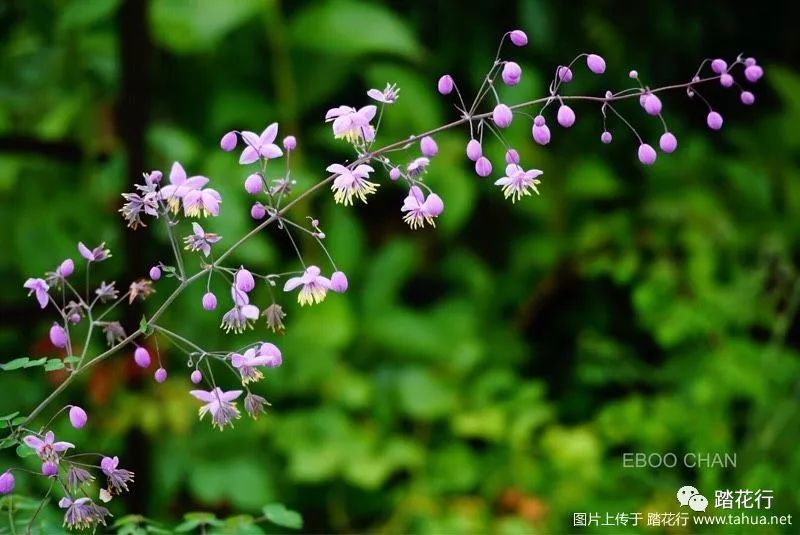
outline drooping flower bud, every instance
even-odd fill
[[[268,359],[266,366],[273,368],[280,367],[282,363],[282,354],[279,348],[274,343],[266,342],[259,347],[258,354],[260,356],[267,357]]]
[[[645,96],[644,101],[644,108],[647,113],[651,115],[656,116],[660,114],[662,109],[662,104],[659,98],[654,94],[650,93]]]
[[[515,85],[519,83],[521,79],[522,69],[516,62],[510,61],[505,63],[501,75],[503,82],[507,85],[511,86]]]
[[[203,295],[202,300],[202,305],[205,310],[210,311],[215,310],[217,306],[217,299],[214,293],[208,292]]]
[[[161,270],[158,266],[154,266],[150,268],[149,273],[151,280],[156,281],[160,279],[161,277]]]
[[[505,160],[507,164],[518,164],[520,160],[519,152],[514,149],[507,149],[505,156]]]
[[[134,360],[137,365],[142,368],[148,368],[151,363],[151,357],[147,349],[140,346],[135,350],[134,355]]]
[[[468,143],[466,147],[466,153],[469,159],[473,161],[477,161],[482,155],[482,149],[481,145],[479,141],[475,139],[471,139]]]
[[[74,264],[73,260],[68,258],[62,262],[59,266],[56,271],[57,274],[64,278],[69,277],[74,271]]]
[[[57,475],[58,471],[58,467],[56,463],[49,461],[45,461],[41,466],[41,473],[47,477],[51,477]]]
[[[161,383],[165,382],[167,378],[167,370],[162,367],[161,367],[156,370],[154,374],[154,378],[156,382]]]
[[[628,75],[630,79],[638,79],[638,71],[634,70],[630,70]]]
[[[732,87],[734,83],[734,79],[733,78],[730,74],[726,73],[721,75],[720,79],[720,83],[723,87],[728,88]]]
[[[66,332],[63,327],[54,322],[50,329],[49,333],[49,337],[52,344],[57,348],[67,348],[68,336]]]
[[[601,135],[601,142],[605,144],[610,144],[612,140],[613,137],[610,131],[604,131]]]
[[[261,177],[258,173],[253,173],[246,178],[244,185],[246,190],[249,194],[254,195],[261,193],[263,188],[263,181]]]
[[[754,64],[746,67],[744,73],[746,78],[749,82],[754,83],[758,81],[763,75],[763,68],[758,65]]]
[[[573,74],[570,68],[566,66],[559,66],[557,70],[557,75],[560,81],[564,83],[570,82],[573,78]]]
[[[444,205],[443,201],[439,195],[435,193],[430,193],[427,197],[424,203],[430,216],[434,217],[438,217],[442,213],[444,209]]]
[[[220,141],[220,146],[223,150],[228,152],[234,150],[237,145],[238,139],[237,135],[235,131],[230,131],[223,136]]]
[[[604,73],[606,66],[605,60],[601,56],[594,54],[589,54],[586,60],[588,68],[595,74],[600,74]]]
[[[202,374],[199,369],[195,369],[190,375],[190,379],[193,384],[199,384],[202,380]]]
[[[551,137],[550,131],[548,126],[544,124],[538,127],[534,121],[534,125],[532,129],[532,136],[534,140],[537,144],[544,145],[549,144]]]
[[[557,115],[557,120],[559,124],[563,127],[568,128],[572,126],[575,121],[575,113],[568,105],[562,104],[559,108]]]
[[[256,220],[260,220],[264,218],[266,214],[266,210],[263,204],[257,202],[252,205],[250,213],[252,218]]]
[[[755,99],[754,94],[748,91],[743,91],[740,95],[740,99],[743,104],[747,105],[751,105],[754,103]]]
[[[727,68],[727,62],[722,59],[714,59],[711,63],[711,68],[713,72],[720,75],[726,72]]]
[[[341,271],[337,271],[332,274],[331,279],[331,289],[335,292],[339,293],[343,293],[347,290],[348,286],[348,280],[345,274]]]
[[[510,39],[513,44],[519,47],[525,46],[528,42],[528,38],[525,32],[521,30],[515,30],[510,33]]]
[[[641,163],[645,165],[652,165],[656,160],[657,156],[656,152],[653,147],[646,143],[642,143],[639,147],[638,152],[638,157]]]
[[[510,126],[513,118],[513,114],[511,109],[506,105],[501,103],[496,106],[493,111],[492,118],[496,125],[501,128],[505,128]]]
[[[283,146],[285,150],[290,151],[295,150],[297,143],[296,137],[289,135],[291,136],[286,136],[283,140]]]
[[[15,479],[11,471],[8,470],[1,475],[0,476],[0,494],[8,494],[12,492],[14,488],[15,484]]]
[[[437,88],[440,94],[445,95],[449,95],[453,91],[454,85],[454,81],[450,75],[444,75],[439,79]]]
[[[723,118],[718,112],[712,111],[707,115],[707,123],[708,127],[714,130],[718,130],[722,128],[723,122]]]
[[[395,181],[399,179],[401,175],[401,172],[399,168],[395,167],[394,167],[389,171],[389,176],[392,181]]]
[[[475,163],[475,170],[478,175],[482,177],[485,177],[490,175],[492,171],[492,165],[490,161],[485,157],[481,156]]]
[[[235,275],[235,281],[236,287],[240,290],[244,292],[248,292],[252,291],[255,287],[255,281],[253,276],[251,272],[242,266],[238,270]]]
[[[438,146],[433,138],[429,136],[426,136],[421,139],[420,144],[420,149],[423,156],[427,157],[431,157],[435,156],[438,152]]]
[[[83,428],[87,422],[88,418],[87,413],[80,407],[76,406],[72,406],[69,411],[69,416],[70,422],[73,427],[77,429]]]
[[[671,153],[675,151],[678,143],[676,137],[670,132],[666,132],[662,134],[659,140],[659,145],[662,151],[666,153]]]

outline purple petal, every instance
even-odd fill
[[[170,183],[177,185],[182,185],[185,181],[187,176],[185,171],[181,164],[177,161],[172,164],[169,176]]]
[[[248,131],[244,131],[241,135],[244,140],[246,145],[250,147],[257,148],[260,146],[260,139],[258,135],[253,132]]]
[[[328,172],[340,174],[348,174],[350,171],[344,166],[340,164],[336,163],[328,166],[326,169]]]
[[[28,446],[34,449],[39,449],[44,446],[45,443],[39,438],[33,435],[29,435],[23,438],[23,442]]]
[[[238,398],[242,393],[242,391],[240,390],[232,390],[234,391],[223,392],[220,397],[223,401],[229,402],[234,400]]]
[[[278,123],[276,122],[269,125],[262,133],[260,137],[261,144],[272,144],[277,136],[278,130]]]
[[[91,251],[81,242],[79,242],[78,245],[78,249],[81,255],[82,256],[89,261],[93,261],[94,257]]]
[[[259,158],[258,152],[255,148],[248,146],[243,150],[239,160],[239,164],[248,164],[256,162]]]
[[[284,292],[292,291],[304,283],[302,277],[293,277],[286,282],[284,286]]]
[[[214,398],[212,392],[201,390],[193,390],[188,392],[197,399],[207,403],[211,402]]]
[[[269,143],[261,146],[260,152],[261,156],[268,158],[268,159],[277,158],[283,155],[282,151],[276,144]]]
[[[62,452],[75,447],[74,444],[68,442],[62,441],[58,441],[60,442],[55,442],[53,445],[53,449],[57,452]]]

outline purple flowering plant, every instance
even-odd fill
[[[628,73],[630,87],[597,95],[570,94],[570,84],[576,77],[604,75],[608,65],[599,54],[580,54],[567,63],[555,67],[546,95],[531,99],[522,94],[520,102],[501,102],[497,85],[516,86],[525,74],[519,64],[507,58],[508,46],[525,47],[529,39],[522,30],[508,31],[471,102],[451,75],[440,76],[435,90],[452,101],[457,117],[452,121],[394,142],[379,142],[381,121],[400,97],[400,88],[389,81],[383,89],[370,88],[362,102],[332,107],[321,120],[330,126],[332,136],[352,149],[352,160],[327,165],[328,176],[299,192],[291,173],[292,153],[299,147],[295,135],[286,135],[278,145],[280,125],[272,122],[259,133],[247,130],[226,132],[219,140],[222,151],[238,153],[245,190],[254,198],[250,213],[255,225],[241,237],[219,236],[206,222],[225,215],[225,202],[209,177],[189,174],[178,161],[166,172],[155,170],[145,173],[133,192],[123,193],[120,213],[132,231],[151,224],[163,224],[173,254],[126,287],[108,281],[92,284],[94,265],[113,257],[105,245],[75,244],[79,257],[63,260],[53,272],[28,279],[21,285],[54,320],[49,333],[51,344],[66,351],[66,358],[35,361],[24,357],[4,364],[4,371],[39,365],[66,371],[66,378],[39,404],[22,417],[17,413],[3,418],[6,433],[1,446],[17,445],[21,455],[34,455],[42,462],[39,473],[18,467],[0,468],[0,494],[12,494],[17,476],[44,477],[50,482],[48,496],[58,496],[66,528],[83,529],[106,525],[111,512],[103,505],[131,488],[136,477],[116,455],[79,452],[82,445],[57,440],[50,424],[64,412],[77,430],[92,422],[84,409],[68,404],[53,412],[45,423],[39,420],[83,372],[133,346],[133,362],[142,369],[157,363],[154,380],[162,384],[169,376],[158,349],[158,338],[168,340],[185,354],[191,382],[198,387],[186,393],[198,402],[198,418],[221,430],[234,425],[244,412],[255,420],[271,405],[259,392],[259,382],[284,360],[278,345],[267,340],[285,329],[285,300],[296,299],[301,306],[320,304],[332,293],[346,293],[350,283],[346,274],[337,268],[318,219],[294,220],[291,211],[303,199],[329,189],[334,201],[348,209],[387,188],[402,188],[406,194],[397,214],[413,229],[434,228],[448,201],[430,188],[425,177],[436,169],[438,133],[463,127],[465,155],[478,179],[491,177],[494,192],[513,202],[534,202],[524,198],[548,190],[546,174],[523,160],[502,134],[516,120],[530,123],[532,142],[546,146],[559,129],[551,131],[548,120],[567,130],[580,118],[573,106],[599,111],[599,141],[611,144],[614,129],[629,129],[637,143],[631,149],[643,165],[653,165],[660,151],[668,155],[678,150],[678,139],[665,118],[662,96],[679,92],[702,107],[709,130],[720,130],[724,120],[700,91],[711,83],[737,91],[741,104],[752,105],[756,99],[748,87],[764,75],[755,59],[739,55],[731,61],[705,59],[687,82],[650,87],[634,69]],[[212,350],[161,323],[164,312],[188,287],[205,284],[206,291],[197,306],[219,318],[219,328],[234,335],[257,328],[265,340],[234,349]],[[252,266],[230,265],[231,255],[250,238],[270,229],[287,237],[297,256],[296,270],[282,273],[256,272]],[[119,307],[153,297],[156,291],[165,296],[156,310],[132,330],[113,318]],[[326,265],[307,264],[295,236],[307,234],[329,260]],[[663,131],[657,143],[643,138],[634,124],[652,118],[658,119]],[[100,354],[88,355],[89,341],[101,334],[109,347]],[[503,147],[503,161],[492,161],[483,148],[490,143]],[[230,290],[221,296],[211,291],[211,279],[221,280]],[[267,287],[269,299],[262,302],[253,296],[257,286]],[[277,166],[281,171],[279,178],[266,178]],[[634,112],[623,108],[632,101]],[[76,282],[83,269],[84,283]]]

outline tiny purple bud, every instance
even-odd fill
[[[154,266],[150,268],[149,273],[151,280],[156,281],[160,279],[161,277],[161,270],[158,266]]]
[[[14,488],[15,484],[15,480],[12,471],[8,470],[1,475],[0,476],[0,494],[7,494],[12,492]]]
[[[754,83],[758,81],[763,75],[763,69],[758,65],[754,64],[745,68],[744,73],[746,78],[749,82]]]
[[[257,202],[253,204],[250,211],[252,219],[260,220],[264,218],[266,214],[266,209],[261,203]]]
[[[153,183],[160,183],[163,177],[163,173],[161,171],[157,170],[153,170],[148,174],[149,180]]]
[[[466,147],[466,153],[469,159],[473,161],[477,161],[482,155],[482,149],[481,145],[479,141],[475,139],[471,139],[468,143]]]
[[[638,150],[638,157],[641,163],[645,165],[652,165],[656,160],[657,155],[653,147],[646,143],[642,143]]]
[[[199,384],[202,380],[202,374],[199,370],[195,369],[190,375],[190,379],[193,384]],[[286,149],[289,150],[291,149]]]
[[[70,422],[73,427],[77,429],[83,428],[86,424],[88,419],[87,413],[80,407],[76,406],[72,406],[69,411],[69,416]]]
[[[751,105],[754,103],[755,99],[754,95],[752,92],[746,91],[742,91],[740,98],[741,102],[746,105]]]
[[[518,84],[521,78],[522,71],[520,66],[516,62],[510,61],[506,62],[503,68],[501,76],[503,81],[506,85],[512,86]]]
[[[675,151],[677,147],[678,143],[676,137],[670,132],[666,132],[659,138],[659,145],[661,149],[664,153],[671,153]]]
[[[638,71],[634,70],[630,70],[628,75],[630,79],[638,79]]]
[[[513,114],[511,109],[507,105],[503,104],[498,104],[493,111],[492,118],[496,125],[500,128],[504,128],[509,127],[511,123],[513,118]]]
[[[744,62],[745,67],[756,65],[756,59],[752,57],[749,57],[745,59]]]
[[[557,115],[557,120],[559,124],[563,127],[568,128],[574,124],[575,120],[575,113],[569,106],[562,104],[559,108]]]
[[[427,206],[428,213],[433,217],[437,217],[443,212],[444,208],[444,204],[440,196],[435,193],[430,193],[427,197],[425,201],[425,205]]]
[[[570,82],[573,78],[573,74],[570,68],[566,66],[559,66],[557,70],[557,75],[560,81],[564,83]]]
[[[47,477],[51,477],[57,475],[58,471],[58,467],[56,463],[49,461],[42,463],[41,469],[41,473]]]
[[[651,93],[647,95],[644,99],[644,108],[647,113],[651,115],[656,116],[660,114],[662,109],[662,104],[660,100],[656,95]]]
[[[722,59],[714,59],[711,63],[711,68],[713,72],[720,75],[726,72],[727,68],[727,63]]]
[[[223,150],[228,152],[233,150],[236,148],[238,139],[235,131],[230,131],[223,136],[220,141],[220,146]]]
[[[707,115],[707,124],[710,128],[714,130],[718,130],[722,128],[723,122],[723,118],[718,112],[712,111]]]
[[[239,270],[235,273],[235,281],[236,287],[240,290],[244,292],[248,292],[252,291],[255,287],[255,281],[252,273],[248,270],[241,266]]]
[[[732,76],[729,74],[725,73],[720,76],[720,83],[723,87],[728,88],[729,88],[734,85],[734,80]]]
[[[550,132],[549,127],[545,125],[539,126],[534,125],[532,131],[533,138],[538,144],[543,145],[547,145],[550,141],[551,136]]]
[[[162,366],[155,371],[154,376],[156,382],[161,383],[165,382],[167,378],[167,371]]]
[[[207,311],[211,311],[216,309],[217,303],[217,299],[214,293],[208,292],[204,294],[202,300],[202,304],[203,308]]]
[[[513,44],[519,47],[525,46],[528,42],[528,38],[525,32],[521,30],[515,30],[510,33],[510,39]]]
[[[68,258],[62,262],[59,266],[56,271],[61,277],[66,278],[70,276],[74,271],[74,264],[73,260]]]
[[[140,346],[135,350],[134,355],[134,360],[137,365],[142,368],[148,368],[151,363],[151,357],[147,349]]]
[[[63,327],[54,322],[50,329],[49,333],[49,337],[52,344],[57,348],[67,348],[68,337],[66,332]]]
[[[399,168],[395,167],[394,167],[389,171],[389,176],[392,181],[395,181],[399,179],[401,175],[401,172]]]
[[[596,74],[600,74],[604,73],[606,66],[605,60],[601,56],[594,54],[589,54],[586,61],[588,67],[592,72]]]
[[[454,87],[454,83],[453,78],[449,75],[443,75],[438,82],[438,90],[440,94],[445,95],[449,95],[452,91]]]
[[[601,139],[602,143],[606,144],[610,144],[612,140],[612,136],[611,132],[607,131],[604,131],[601,135]]]
[[[286,136],[283,140],[283,146],[285,150],[290,151],[295,150],[295,149],[297,145],[297,141],[295,136]]]
[[[481,156],[475,163],[475,170],[478,175],[482,177],[485,177],[491,174],[492,170],[492,165],[490,161],[485,157]]]
[[[427,157],[431,157],[435,156],[438,152],[438,146],[433,138],[429,136],[426,136],[421,139],[420,144],[420,149],[423,156]]]
[[[252,195],[255,195],[261,193],[263,188],[263,182],[261,176],[257,173],[253,173],[246,178],[244,185],[246,191]]]
[[[337,271],[332,274],[330,281],[331,281],[331,289],[335,292],[339,293],[343,293],[347,290],[348,286],[348,280],[345,274],[341,271]]]
[[[74,313],[69,317],[69,321],[73,324],[76,324],[80,322],[81,317],[80,314],[76,313]]]
[[[508,149],[505,155],[505,160],[507,164],[518,164],[520,160],[519,152],[514,149]]]
[[[546,122],[545,118],[541,115],[537,115],[534,119],[534,126],[543,126],[547,123]]]

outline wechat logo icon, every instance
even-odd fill
[[[682,507],[688,505],[693,511],[700,512],[704,512],[708,505],[708,499],[701,495],[697,489],[691,486],[683,486],[678,490],[677,495],[678,501]]]

